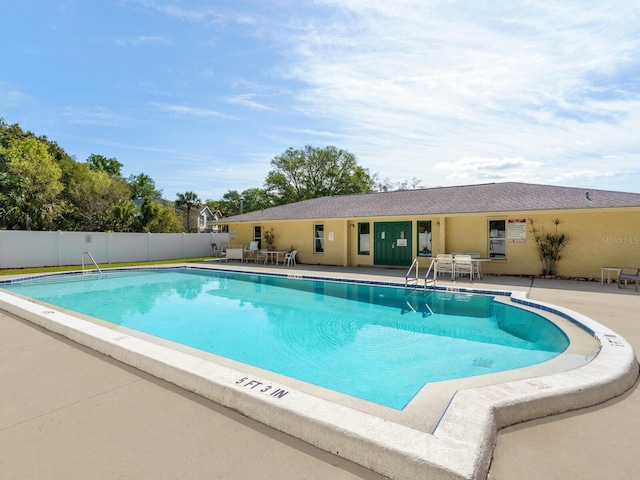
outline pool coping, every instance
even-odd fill
[[[266,378],[244,378],[242,372],[86,321],[28,300],[0,292],[0,308],[146,372],[240,412],[263,423],[392,478],[480,479],[486,477],[499,428],[520,422],[601,403],[622,393],[632,386],[638,374],[638,365],[631,345],[613,331],[578,313],[553,305],[527,300],[525,293],[452,287],[437,287],[445,291],[467,291],[509,296],[511,300],[556,313],[586,327],[601,344],[601,352],[587,365],[567,372],[457,391],[433,434],[419,431],[279,385],[275,385]],[[377,282],[296,274],[296,278],[331,280],[394,286],[399,286],[398,282]]]

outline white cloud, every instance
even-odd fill
[[[466,157],[456,161],[436,163],[433,168],[438,171],[442,172],[443,177],[449,183],[462,184],[498,181],[528,181],[537,182],[540,177],[545,175],[544,167],[541,163],[528,160],[522,157],[503,158],[477,157]]]
[[[68,106],[64,110],[60,115],[68,122],[72,124],[83,125],[91,125],[117,127],[123,127],[131,124],[132,119],[126,112],[113,110],[108,108],[99,106],[87,108]]]
[[[335,139],[340,139],[344,140],[346,135],[341,134],[331,131],[323,131],[311,129],[293,129],[292,132],[305,135],[316,137],[328,138]]]
[[[186,6],[184,2],[172,0],[122,0],[122,4],[152,12],[158,12],[168,17],[182,21],[192,23],[220,24],[232,19],[239,23],[252,24],[253,20],[250,14],[233,14],[226,8],[216,5],[212,5],[206,0],[197,1],[191,0]]]
[[[29,96],[18,89],[14,86],[8,83],[4,82],[0,82],[0,106],[6,107],[20,105],[32,99]]]
[[[298,94],[299,109],[313,118],[334,122],[336,130],[350,138],[350,148],[370,170],[400,181],[422,173],[433,174],[433,162],[455,166],[454,172],[441,171],[439,178],[449,184],[467,179],[545,178],[544,165],[552,166],[558,177],[580,182],[596,181],[593,173],[602,168],[603,156],[614,153],[625,159],[613,167],[622,169],[638,146],[640,92],[637,66],[633,78],[624,78],[640,52],[640,39],[637,35],[638,11],[628,2],[616,1],[605,4],[598,2],[505,2],[491,5],[454,2],[327,0],[317,3],[338,9],[333,16],[312,21],[307,16],[292,33],[291,47],[294,54],[289,75],[306,85]],[[516,165],[505,161],[521,159]],[[469,160],[479,160],[481,167]]]
[[[216,110],[209,109],[205,109],[183,105],[173,105],[154,103],[151,105],[158,110],[179,116],[188,117],[197,117],[204,118],[208,117],[223,118],[232,118],[229,116]]]
[[[190,22],[219,22],[224,20],[224,16],[219,12],[217,8],[209,6],[185,8],[174,3],[166,2],[155,2],[154,5],[159,11],[171,17]]]
[[[229,97],[225,100],[230,103],[244,106],[252,109],[261,110],[273,110],[272,108],[262,103],[255,101],[256,95],[248,93],[246,94],[241,94],[231,97]]]
[[[196,192],[202,200],[211,199],[220,199],[230,190],[244,191],[248,188],[261,187],[268,170],[268,166],[264,161],[264,156],[256,159],[247,158],[242,162],[235,164],[229,164],[210,155],[199,159],[194,158],[192,162],[180,162],[180,169],[171,171],[171,175],[160,174],[161,183],[167,187],[168,191],[182,192],[188,190]]]
[[[0,104],[7,121],[17,121],[61,141],[71,153],[82,157],[103,144],[133,172],[146,171],[171,196],[171,183],[194,182],[181,190],[196,190],[195,184],[224,193],[228,188],[240,190],[260,186],[269,168],[269,160],[290,147],[334,145],[354,153],[364,168],[397,184],[416,177],[429,186],[511,180],[637,191],[640,174],[640,66],[639,10],[635,2],[582,0],[465,2],[457,0],[291,0],[216,2],[205,0],[118,0],[119,8],[105,5],[91,20],[89,33],[72,25],[88,12],[72,2],[64,15],[46,15],[60,24],[53,43],[48,36],[6,35],[12,76],[0,79]],[[44,81],[33,73],[34,58],[52,60],[69,74]],[[38,17],[16,16],[15,32],[42,29]]]
[[[149,45],[160,45],[164,46],[171,45],[172,41],[164,36],[156,35],[140,35],[136,36],[123,38],[118,38],[115,40],[118,45],[125,47],[139,47]]]

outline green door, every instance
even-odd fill
[[[412,226],[411,222],[383,222],[374,224],[374,237],[373,241],[374,251],[374,264],[379,265],[410,266],[412,261]]]

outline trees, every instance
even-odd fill
[[[162,192],[156,189],[155,183],[151,177],[141,172],[139,175],[130,175],[127,181],[131,190],[131,200],[143,199],[149,197],[155,200],[159,200],[162,196]]]
[[[181,193],[176,193],[177,199],[175,202],[176,207],[181,207],[186,209],[186,227],[187,233],[190,232],[190,220],[191,208],[199,206],[201,203],[201,201],[195,193],[191,191],[188,191],[183,194]]]
[[[86,164],[80,164],[76,169],[67,186],[67,192],[71,207],[67,221],[72,222],[74,230],[87,231],[102,231],[106,230],[121,231],[129,231],[134,221],[135,207],[130,199],[130,190],[128,185],[122,177],[114,177],[102,170],[93,170]],[[124,214],[131,214],[128,218]]]
[[[139,203],[138,215],[136,217],[134,225],[135,230],[140,232],[159,233],[177,233],[183,231],[180,221],[176,213],[173,202],[163,201],[161,197],[161,191],[156,188],[155,183],[151,177],[141,172],[139,175],[132,175],[127,179],[131,194],[131,200]]]
[[[137,230],[141,232],[160,233],[180,233],[183,229],[174,208],[172,202],[168,202],[156,201],[147,196],[143,200],[140,209],[140,214],[138,218]]]
[[[377,173],[372,176],[373,182],[373,187],[375,191],[384,192],[396,190],[411,190],[425,188],[422,184],[422,180],[414,176],[411,180],[405,180],[401,182],[393,182],[388,178],[380,179]]]
[[[26,136],[22,138],[16,137],[6,142],[7,146],[0,146],[0,228],[14,228],[28,230],[38,230],[52,228],[64,209],[64,204],[59,196],[64,187],[60,180],[62,174],[61,169],[54,161],[48,151],[45,143],[32,136]]]
[[[222,200],[218,201],[208,201],[207,204],[212,210],[218,209],[225,217],[236,215],[240,213],[240,200],[244,195],[235,190],[230,190],[224,194]],[[244,198],[243,200],[243,211],[247,211],[244,207]]]
[[[115,178],[118,177],[122,177],[121,173],[121,169],[123,164],[114,158],[107,158],[101,155],[91,154],[86,161],[92,171],[99,171],[104,172],[110,176]]]
[[[46,137],[23,131],[18,124],[9,125],[0,117],[0,228],[33,229],[44,230],[113,231],[178,232],[183,231],[173,203],[161,200],[161,191],[157,189],[152,178],[143,173],[125,179],[121,172],[123,164],[116,159],[92,153],[85,162],[80,163],[70,156],[57,144]]]
[[[405,180],[396,184],[398,188],[398,190],[413,190],[417,189],[424,188],[422,185],[422,181],[418,178],[414,177],[410,180]]]
[[[9,125],[0,117],[0,228],[96,231],[102,230],[121,231],[175,231],[178,218],[176,207],[184,211],[186,230],[192,231],[192,208],[201,206],[201,201],[193,191],[178,193],[175,202],[162,200],[162,194],[151,177],[143,173],[124,178],[122,172],[123,164],[115,158],[109,158],[99,154],[92,154],[83,162],[78,162],[56,143],[42,136],[21,129],[18,124]],[[377,175],[372,178],[367,170],[359,166],[353,154],[332,146],[317,148],[308,145],[302,149],[289,149],[271,160],[272,169],[265,180],[264,188],[250,188],[240,192],[234,190],[226,193],[221,200],[207,200],[207,205],[214,210],[220,210],[225,217],[322,196],[372,192]],[[400,184],[400,188],[414,188],[418,183],[417,179]]]
[[[265,209],[275,205],[274,198],[271,194],[264,189],[258,188],[250,188],[240,193],[235,190],[231,190],[224,194],[222,200],[218,201],[207,200],[206,204],[213,210],[219,210],[225,216],[237,215],[241,213],[241,207],[243,213]]]
[[[275,202],[274,197],[266,189],[256,188],[252,188],[242,191],[241,197],[243,200],[243,213],[260,210],[274,206]]]
[[[265,181],[266,191],[273,195],[277,204],[286,204],[313,198],[326,196],[372,192],[373,181],[367,170],[357,165],[355,156],[349,152],[329,146],[322,149],[307,145],[304,149],[296,150],[290,148],[280,155],[273,158],[270,164],[275,168],[269,172]]]
[[[135,205],[132,201],[126,200],[128,201],[118,201],[111,207],[111,211],[108,219],[109,229],[115,232],[124,232],[133,231],[136,218],[136,209]]]

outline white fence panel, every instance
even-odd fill
[[[58,232],[37,232],[6,230],[0,230],[0,267],[5,268],[18,268],[26,266],[49,265],[57,265],[59,256],[57,236],[58,238]]]
[[[57,265],[77,265],[81,264],[82,256],[84,252],[90,252],[97,263],[108,263],[108,243],[107,234],[102,233],[82,232],[68,232],[58,232],[58,236],[60,256]],[[91,263],[87,257],[86,261]]]
[[[142,261],[149,261],[149,244],[150,238],[149,234],[131,233],[109,233],[109,263],[116,263]]]
[[[194,257],[201,257],[204,255],[211,255],[211,234],[209,234],[207,239],[207,243],[203,244],[201,238],[198,238],[198,235],[185,235],[182,239],[182,247],[184,250],[183,254],[185,258]],[[203,252],[203,248],[206,253],[201,253],[193,254],[196,252]]]
[[[172,258],[185,258],[184,253],[183,240],[184,234],[164,234],[162,235],[152,235],[152,240],[150,251],[150,260],[164,260]],[[172,257],[177,253],[179,257]],[[206,236],[210,239],[210,233]]]
[[[135,233],[79,232],[47,232],[0,230],[0,268],[18,268],[67,265],[81,265],[83,252],[89,252],[98,263],[112,263],[176,259],[211,256],[212,252],[211,244],[216,243],[219,247],[228,244],[228,234],[211,233],[193,234],[157,234]]]

